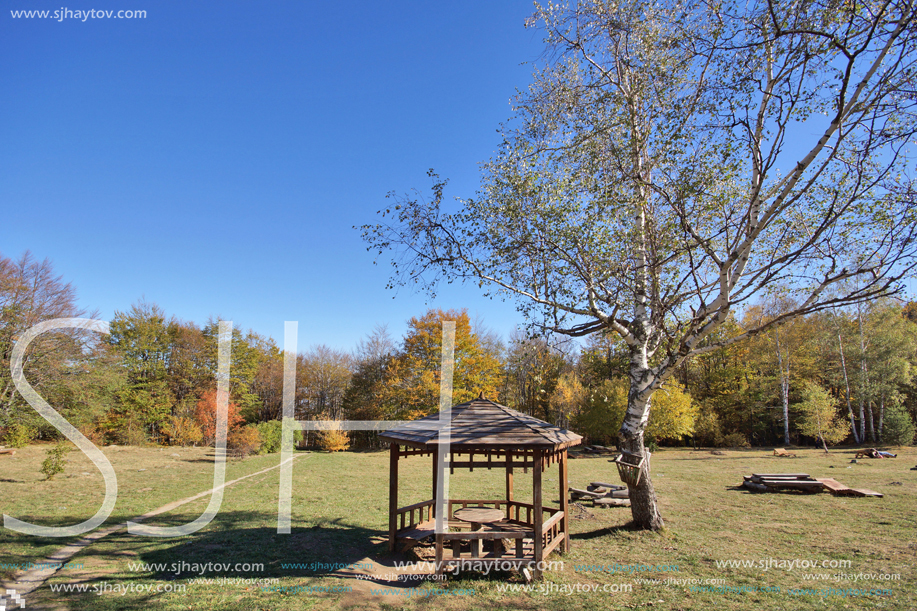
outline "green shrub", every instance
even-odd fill
[[[64,457],[70,449],[67,443],[62,441],[47,450],[46,457],[41,466],[40,471],[46,476],[47,480],[51,480],[55,475],[64,471],[67,461]]]
[[[15,423],[7,428],[4,439],[5,444],[13,448],[21,448],[25,446],[33,440],[37,433],[36,429],[27,425],[19,423]]]
[[[883,423],[883,428],[881,436],[883,443],[891,445],[909,445],[913,443],[915,435],[915,426],[913,421],[905,408],[895,405],[888,407],[885,413]]]
[[[278,420],[271,420],[273,421],[262,422],[255,425],[260,435],[261,441],[261,448],[259,453],[265,454],[278,452],[281,450],[282,432],[282,422]]]

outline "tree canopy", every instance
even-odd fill
[[[453,212],[444,208],[444,183],[434,174],[432,197],[396,196],[379,224],[364,226],[364,239],[380,254],[394,250],[395,283],[416,284],[433,293],[440,279],[473,279],[491,291],[518,297],[521,311],[555,332],[578,336],[609,329],[626,341],[630,351],[628,409],[619,437],[629,452],[641,456],[652,396],[687,358],[744,340],[799,316],[898,292],[917,261],[917,210],[909,144],[915,132],[915,6],[908,2],[825,3],[806,0],[706,3],[584,0],[572,6],[538,5],[529,24],[543,28],[549,51],[531,86],[516,97],[514,118],[503,129],[499,152],[485,164],[480,192]],[[713,342],[712,335],[735,312],[779,289],[796,306]],[[653,530],[662,526],[648,470],[630,496],[636,524]]]

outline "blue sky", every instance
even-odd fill
[[[522,27],[533,6],[530,1],[396,2],[149,2],[145,0],[95,1],[73,5],[35,0],[4,0],[0,23],[0,118],[0,202],[5,218],[0,230],[0,254],[15,258],[28,248],[38,258],[51,258],[56,271],[76,287],[81,307],[98,310],[104,320],[143,297],[182,319],[202,323],[213,314],[282,341],[284,320],[299,320],[299,346],[321,343],[349,350],[378,323],[386,323],[397,338],[404,332],[406,320],[429,307],[466,307],[505,337],[521,319],[512,304],[482,298],[476,286],[448,287],[435,302],[406,290],[386,291],[387,266],[375,265],[353,225],[374,222],[388,190],[429,189],[428,167],[451,179],[447,195],[472,196],[478,183],[478,164],[490,157],[498,142],[497,127],[511,115],[510,102],[516,87],[524,88],[543,48],[540,32]],[[10,9],[147,10],[145,19],[13,19]]]

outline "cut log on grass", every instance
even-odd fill
[[[614,490],[626,490],[626,486],[614,484],[610,484],[602,482],[590,482],[590,486],[602,487],[607,488]]]
[[[599,498],[604,495],[601,493],[569,487],[568,490],[572,497],[573,496],[588,498]]]
[[[756,483],[747,480],[743,482],[742,486],[748,489],[753,492],[768,492],[772,490],[765,485]]]
[[[601,507],[609,507],[613,506],[618,507],[628,507],[632,504],[629,499],[607,498],[594,499],[594,506]]]

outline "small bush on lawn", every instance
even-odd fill
[[[264,454],[278,452],[281,450],[282,433],[282,422],[277,420],[258,423],[256,426],[262,442],[260,453]]]
[[[258,451],[262,444],[258,429],[252,424],[229,431],[227,438],[227,446],[230,455],[236,456],[243,458],[253,453]]]
[[[338,430],[317,431],[317,443],[318,449],[330,451],[342,451],[349,448],[349,437],[346,431]]]
[[[13,448],[21,448],[25,446],[33,440],[37,433],[36,429],[27,425],[19,423],[14,423],[7,428],[4,439],[5,444]]]
[[[163,428],[163,432],[167,435],[170,445],[184,446],[195,445],[202,442],[204,435],[200,427],[194,419],[190,417],[172,416],[169,421]]]
[[[730,433],[724,436],[723,441],[723,447],[736,448],[747,448],[751,447],[744,434],[735,432],[734,433]]]
[[[62,441],[51,448],[47,451],[45,460],[42,463],[40,471],[46,476],[47,480],[51,480],[55,475],[64,471],[67,461],[64,457],[70,449],[66,443]]]

